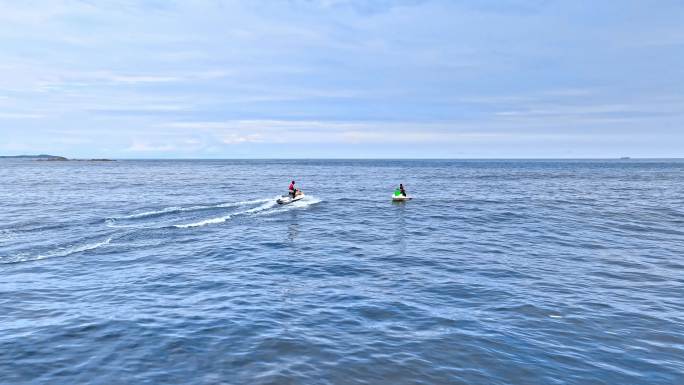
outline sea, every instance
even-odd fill
[[[111,162],[0,160],[0,384],[388,384],[525,384],[684,384],[684,160],[120,160]],[[289,205],[276,204],[293,179],[307,197]],[[401,182],[413,200],[392,203],[391,196]]]

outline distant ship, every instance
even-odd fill
[[[628,157],[622,157],[619,159],[624,160],[629,160],[632,158]]]

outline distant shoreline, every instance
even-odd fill
[[[0,156],[0,158],[22,159],[53,159],[68,160],[67,158],[60,156],[51,155],[45,154],[42,154],[38,155],[26,155],[4,156]]]
[[[107,162],[116,161],[112,159],[101,158],[85,159],[71,159],[61,156],[52,155],[44,154],[39,155],[27,155],[5,156],[0,156],[0,159],[19,159],[23,160],[46,161],[86,161]]]

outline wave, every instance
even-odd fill
[[[5,261],[0,256],[0,263],[13,263],[30,261],[58,257],[65,257],[70,255],[95,249],[107,245],[111,242],[112,238],[110,237],[102,241],[67,247],[61,247],[43,254],[35,255],[25,255],[20,254],[13,257],[8,257]]]
[[[0,244],[4,242],[8,242],[13,240],[16,238],[16,234],[12,231],[3,229],[4,230],[0,230]]]
[[[266,202],[271,200],[269,199],[264,198],[260,199],[250,200],[245,201],[221,203],[214,205],[200,205],[184,207],[178,206],[167,207],[162,209],[149,211],[116,217],[110,217],[106,220],[116,220],[137,219],[158,216],[168,214],[184,212],[198,211],[219,208],[225,208],[241,206]]]

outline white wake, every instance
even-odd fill
[[[45,259],[47,258],[64,257],[74,254],[96,249],[103,246],[108,245],[112,239],[111,237],[99,242],[89,243],[85,244],[61,247],[38,255],[32,255],[20,254],[12,257],[0,258],[0,263],[11,263],[22,262]]]
[[[137,219],[174,213],[198,211],[219,208],[226,208],[235,207],[253,204],[261,203],[271,200],[269,199],[254,199],[256,200],[251,200],[235,202],[229,202],[212,205],[200,205],[184,207],[180,206],[173,206],[155,210],[115,217],[106,218],[109,220],[114,220]]]
[[[203,226],[213,224],[223,223],[234,217],[239,216],[268,215],[288,211],[292,209],[302,209],[321,202],[322,200],[311,195],[307,195],[302,199],[287,205],[279,205],[276,201],[280,196],[267,200],[261,205],[250,209],[236,212],[231,214],[218,217],[205,219],[200,221],[184,224],[179,224],[172,226],[176,228],[190,228]]]

